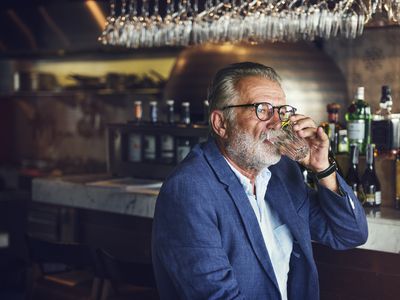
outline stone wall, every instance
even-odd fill
[[[366,99],[372,107],[373,111],[378,110],[382,85],[390,85],[392,89],[392,94],[395,112],[400,112],[400,26],[396,27],[374,28],[367,29],[362,36],[354,40],[334,39],[325,43],[324,51],[330,55],[339,67],[346,79],[348,91],[348,95],[347,102],[350,103],[358,86],[364,86]]]

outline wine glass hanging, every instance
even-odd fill
[[[355,38],[363,33],[364,25],[373,18],[376,13],[383,13],[391,23],[400,24],[400,0],[206,0],[200,5],[198,0],[110,0],[110,14],[107,19],[103,32],[98,39],[102,44],[120,46],[131,48],[142,48],[166,46],[184,46],[201,44],[208,42],[217,43],[228,42],[235,43],[240,42],[259,43],[267,41],[280,42],[284,41],[313,40],[317,37],[327,39],[338,36],[349,38]],[[161,13],[161,2],[164,8]]]

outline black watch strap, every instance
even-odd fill
[[[337,167],[335,161],[331,160],[330,159],[330,163],[329,167],[322,171],[317,173],[313,173],[314,176],[316,180],[319,180],[326,177],[330,175],[334,172],[337,171]]]

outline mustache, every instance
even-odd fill
[[[268,141],[271,142],[277,141],[275,140],[280,136],[279,131],[272,129],[267,130],[269,131],[263,132],[261,133],[259,139],[262,142]]]

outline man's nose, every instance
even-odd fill
[[[270,129],[280,129],[281,127],[281,122],[278,111],[275,108],[273,116],[271,118],[268,122],[267,128],[268,127]]]

